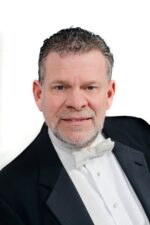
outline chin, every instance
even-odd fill
[[[87,134],[84,134],[83,136],[82,132],[78,132],[78,133],[75,132],[69,135],[65,135],[60,132],[55,133],[55,134],[57,137],[58,138],[65,143],[66,143],[74,147],[78,148],[82,148],[87,146],[91,144],[96,137],[99,132],[99,130],[97,131],[93,131]]]

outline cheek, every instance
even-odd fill
[[[108,103],[106,97],[102,96],[104,97],[96,97],[91,101],[89,105],[90,105],[90,107],[97,115],[102,114],[107,110],[107,107]]]
[[[60,112],[63,106],[61,99],[59,97],[55,97],[55,98],[52,96],[48,96],[44,98],[43,99],[43,105],[42,103],[43,112],[47,118],[51,118],[52,119],[56,118],[59,112],[59,110]]]
[[[47,125],[48,125],[49,129],[50,128],[53,126],[53,122],[54,124],[57,123],[57,112],[55,104],[54,105],[52,101],[44,101],[43,104],[43,115]]]

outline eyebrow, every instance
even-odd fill
[[[55,81],[48,83],[51,85],[60,83],[64,83],[69,84],[68,80],[55,80]]]
[[[59,84],[63,84],[70,85],[70,82],[67,80],[58,80],[54,81],[48,84],[50,85]],[[83,82],[83,85],[87,85],[96,84],[100,84],[100,82],[96,80],[90,80],[92,81],[87,81]]]

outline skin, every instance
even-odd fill
[[[106,62],[105,58],[100,51],[93,50],[87,53],[77,54],[68,54],[64,56],[60,56],[59,54],[54,52],[49,54],[44,62],[43,68],[44,78],[42,85],[36,79],[33,83],[33,92],[36,103],[40,111],[42,111],[46,122],[48,126],[59,139],[78,148],[88,146],[97,135],[100,130],[102,130],[106,112],[111,106],[115,90],[115,83],[113,80],[109,80],[106,69]]]

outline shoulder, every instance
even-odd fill
[[[0,171],[0,193],[1,197],[9,197],[15,199],[21,195],[22,195],[23,189],[24,191],[27,186],[27,184],[31,183],[33,179],[35,180],[37,175],[36,168],[37,161],[36,158],[36,154],[33,152],[31,147],[27,147],[19,156],[6,166]]]
[[[147,122],[140,118],[127,116],[117,116],[115,117],[106,117],[105,123],[104,126],[104,132],[106,132],[106,134],[115,140],[120,142],[124,144],[140,150],[145,150],[145,152],[149,153],[150,151],[150,126]]]
[[[120,127],[121,129],[120,125],[131,130],[137,128],[148,131],[150,131],[150,126],[146,121],[141,118],[129,116],[113,116],[111,117],[106,117],[105,124],[106,127],[115,128],[119,129]]]
[[[38,171],[39,157],[39,149],[42,147],[38,145],[40,141],[43,136],[40,131],[40,133],[39,134],[27,148],[11,162],[3,168],[0,172],[0,194],[7,195],[12,195],[11,193],[13,193],[13,195],[18,195],[26,188],[29,183],[32,187],[36,182],[38,175]],[[12,190],[12,192],[9,191]]]
[[[16,189],[17,191],[16,187],[23,187],[23,188],[29,183],[36,183],[37,178],[39,175],[39,169],[38,171],[40,161],[42,160],[44,161],[46,157],[44,159],[44,155],[46,155],[48,149],[50,148],[50,140],[48,136],[47,126],[44,124],[41,130],[37,136],[27,148],[11,162],[3,168],[0,172],[0,191],[1,193],[2,189],[6,191],[7,189],[10,190],[10,187],[15,190]]]
[[[35,138],[20,154],[7,165],[0,171],[0,177],[4,175],[2,174],[10,174],[10,176],[14,173],[19,175],[19,171],[21,172],[25,171],[27,173],[31,166],[33,168],[35,165],[38,159],[40,152],[41,148],[44,148],[47,143],[47,132],[47,126],[44,124],[41,130],[37,136]]]

